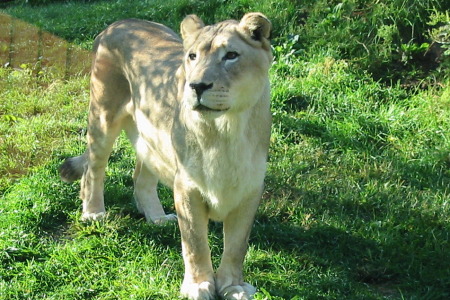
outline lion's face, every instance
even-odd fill
[[[216,116],[228,111],[240,111],[254,105],[261,97],[267,82],[267,74],[272,60],[272,56],[269,42],[270,22],[260,14],[253,13],[245,16],[240,22],[232,21],[227,21],[211,26],[204,26],[201,20],[194,16],[187,16],[181,26],[185,50],[184,62],[185,80],[183,95],[183,102],[191,109],[203,114],[215,112]]]

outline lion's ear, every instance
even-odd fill
[[[272,28],[271,23],[267,17],[260,13],[246,13],[239,23],[239,29],[249,36],[254,40],[260,41],[264,38],[269,40]]]
[[[184,40],[189,36],[197,32],[202,28],[205,26],[205,25],[201,19],[197,16],[192,14],[193,15],[187,15],[183,20],[181,24],[180,29],[183,40]]]

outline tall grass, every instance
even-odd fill
[[[260,289],[255,299],[447,299],[450,295],[450,170],[450,86],[446,54],[431,58],[421,46],[434,43],[428,31],[446,24],[429,22],[437,12],[450,9],[447,1],[304,1],[225,1],[117,1],[54,2],[35,6],[19,2],[4,7],[5,12],[34,24],[87,49],[95,35],[111,22],[128,17],[153,19],[176,29],[184,14],[197,13],[209,23],[229,18],[239,18],[246,11],[262,11],[273,20],[275,61],[271,70],[273,125],[266,189],[250,240],[250,247],[245,266],[246,277]],[[57,175],[57,168],[63,158],[83,152],[88,98],[88,78],[84,74],[61,79],[50,72],[36,76],[31,65],[16,69],[0,68],[0,262],[0,299],[176,299],[183,271],[178,228],[174,225],[156,227],[145,223],[132,202],[132,181],[133,151],[123,136],[118,141],[108,167],[105,194],[109,218],[101,222],[80,223],[80,202],[77,198],[78,184],[62,184]],[[210,237],[214,259],[221,253],[221,225],[212,223]],[[171,190],[161,186],[159,192],[166,210],[174,212]]]

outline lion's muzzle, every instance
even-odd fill
[[[202,82],[200,83],[190,83],[189,86],[196,92],[197,96],[197,97],[200,101],[201,96],[205,90],[211,89],[213,87],[213,83],[207,84]]]
[[[224,88],[216,88],[212,82],[208,84],[203,82],[197,83],[192,83],[186,84],[185,89],[185,99],[190,105],[192,109],[200,112],[215,111],[227,111],[230,107],[229,91]]]

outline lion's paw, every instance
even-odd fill
[[[246,300],[253,299],[253,296],[256,292],[256,288],[251,285],[247,283],[243,283],[242,285],[233,285],[222,289],[219,294],[222,299],[229,300]]]
[[[94,213],[84,212],[81,217],[81,220],[84,221],[96,221],[101,220],[105,218],[106,214],[105,212],[100,212]]]
[[[181,288],[181,295],[186,298],[190,300],[211,300],[215,299],[215,289],[214,284],[210,283],[212,282],[205,281],[198,284],[197,283],[183,284]]]
[[[174,214],[169,214],[167,215],[153,219],[152,222],[157,225],[162,225],[166,223],[170,223],[177,222],[177,216]]]

